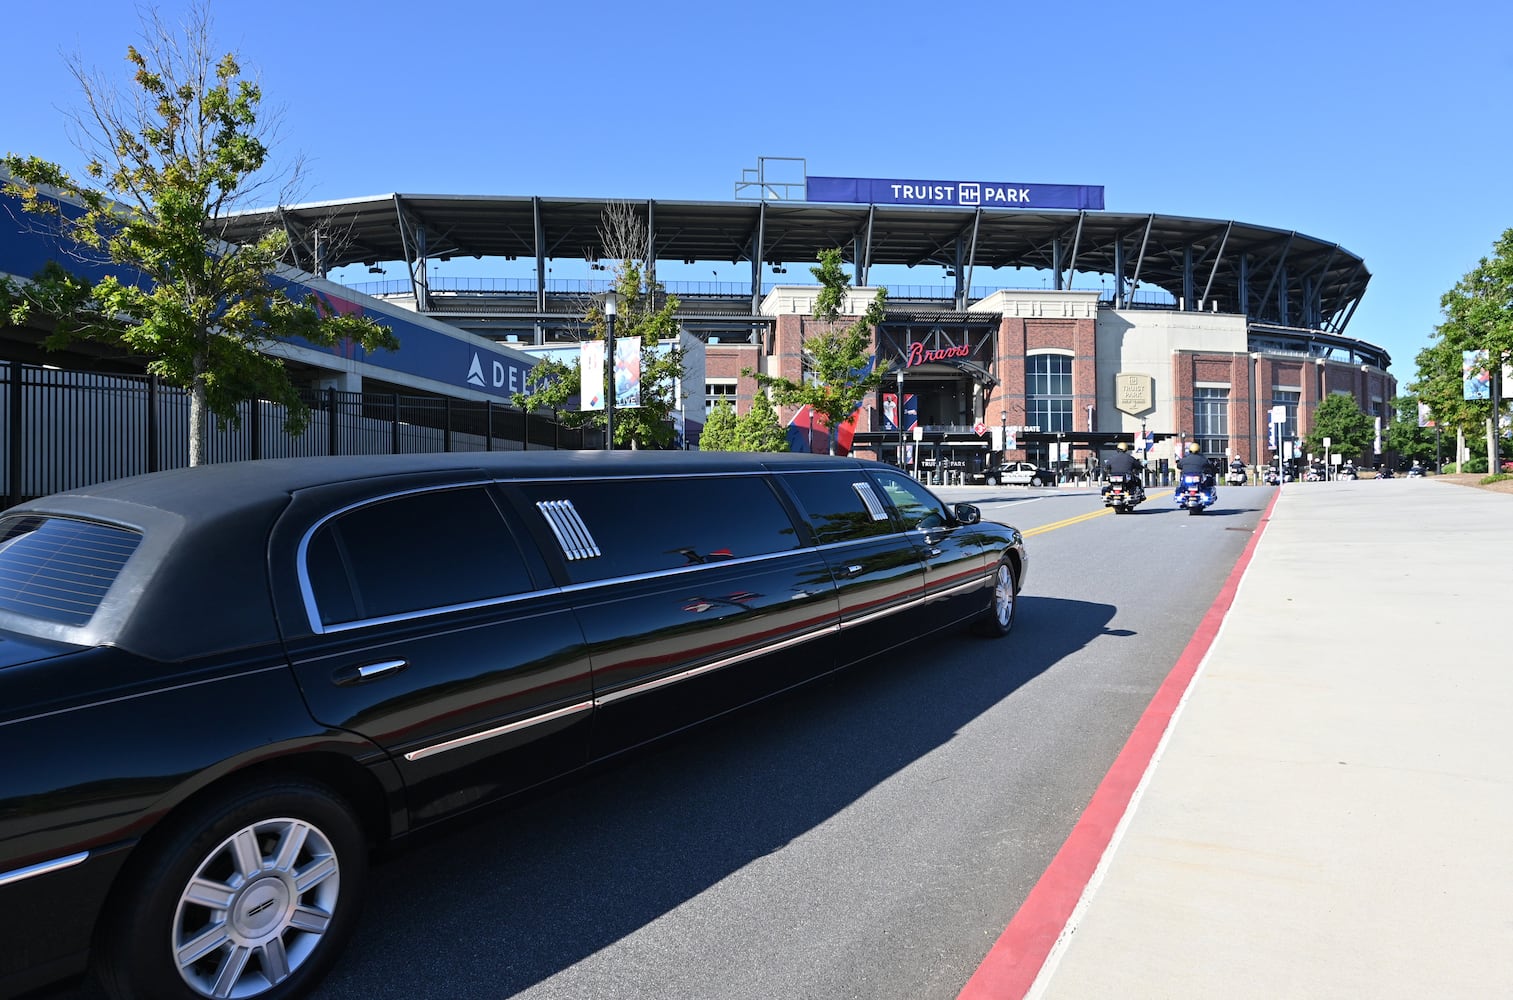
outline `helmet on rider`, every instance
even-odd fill
[[[1128,445],[1124,442],[1119,442],[1116,447],[1119,451],[1123,452],[1128,450]]]
[[[1194,454],[1198,454],[1201,450],[1200,445],[1196,442],[1190,442],[1187,447],[1187,452]]]

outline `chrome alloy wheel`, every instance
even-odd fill
[[[1016,596],[1013,573],[1007,564],[1001,562],[997,568],[994,587],[994,615],[999,628],[1006,633],[1012,625],[1014,616]]]
[[[340,867],[332,843],[322,831],[304,820],[275,818],[257,822],[233,833],[205,858],[181,893],[174,917],[172,944],[179,974],[194,992],[209,998],[240,998],[257,996],[285,980],[312,955],[330,925],[341,891]]]

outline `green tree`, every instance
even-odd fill
[[[699,449],[703,451],[737,451],[737,418],[733,409],[728,402],[720,401],[709,414],[699,438]]]
[[[244,74],[235,55],[214,56],[208,10],[192,7],[180,38],[153,12],[143,13],[143,49],[127,47],[134,91],[126,94],[87,74],[77,62],[70,66],[83,91],[86,108],[74,118],[87,179],[77,179],[60,165],[37,157],[6,154],[4,190],[20,200],[25,211],[58,233],[80,259],[110,264],[119,271],[91,284],[56,261],[27,282],[0,284],[0,308],[12,324],[44,317],[55,325],[47,343],[57,348],[78,337],[103,341],[148,359],[147,370],[190,393],[190,464],[205,462],[208,415],[235,426],[239,402],[260,397],[285,404],[291,434],[303,430],[307,413],[280,360],[264,352],[273,342],[294,336],[322,346],[350,340],[370,350],[399,348],[390,330],[363,316],[326,314],[313,295],[297,301],[271,278],[288,245],[283,231],[272,231],[254,244],[231,245],[220,238],[227,215],[265,184],[270,125],[259,120],[262,90]]]
[[[1431,469],[1437,448],[1436,431],[1432,428],[1418,426],[1418,399],[1412,396],[1402,396],[1393,401],[1393,417],[1386,430],[1384,443],[1387,449],[1404,459],[1420,461]]]
[[[829,453],[836,452],[835,431],[880,384],[890,365],[885,361],[874,363],[873,332],[886,313],[886,288],[879,288],[861,318],[840,329],[836,329],[850,286],[848,277],[841,267],[841,250],[832,248],[818,252],[819,266],[809,268],[822,287],[816,299],[814,317],[827,328],[802,342],[804,377],[798,381],[745,369],[742,374],[755,379],[760,387],[771,391],[774,403],[787,406],[808,406],[824,420],[829,432]]]
[[[1373,447],[1375,432],[1374,418],[1360,410],[1353,397],[1345,394],[1333,394],[1322,400],[1315,410],[1311,429],[1304,442],[1306,450],[1317,455],[1324,454],[1323,438],[1331,438],[1330,451],[1349,458],[1361,456]]]
[[[648,245],[645,226],[629,204],[613,203],[604,210],[599,231],[603,259],[614,259],[613,285],[617,298],[614,339],[637,338],[640,342],[640,404],[635,407],[614,407],[614,443],[635,449],[668,447],[676,436],[671,418],[677,399],[677,387],[686,372],[683,350],[676,346],[679,300],[645,278],[644,256]],[[565,425],[576,428],[605,425],[605,412],[569,409],[569,398],[581,394],[582,376],[579,364],[544,360],[534,368],[526,392],[512,395],[514,404],[528,410],[553,409]],[[602,299],[587,305],[584,318],[594,338],[604,340],[608,322]]]
[[[766,394],[758,390],[754,397],[751,408],[739,418],[736,428],[737,450],[751,452],[786,452],[791,449],[785,430],[778,420],[777,414]]]
[[[1418,378],[1407,388],[1429,404],[1436,423],[1445,431],[1462,431],[1471,436],[1479,436],[1495,409],[1493,400],[1470,401],[1463,399],[1463,351],[1485,351],[1497,371],[1513,357],[1513,228],[1509,228],[1494,244],[1493,255],[1484,258],[1440,298],[1443,320],[1435,329],[1432,343],[1417,355]]]

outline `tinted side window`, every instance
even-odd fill
[[[126,529],[70,519],[33,516],[17,516],[0,520],[0,609],[52,623],[74,626],[86,625],[140,541],[140,534]]]
[[[940,527],[950,522],[950,517],[942,502],[913,479],[896,473],[877,471],[874,475],[907,528],[925,528]]]
[[[895,530],[884,508],[878,503],[875,510],[868,508],[867,499],[877,500],[877,494],[871,482],[860,472],[789,473],[783,476],[783,483],[794,492],[822,544],[846,541],[890,533]]]
[[[329,521],[313,536],[307,551],[307,572],[322,624],[370,619],[478,602],[529,591],[534,585],[493,499],[483,487],[475,487],[407,495],[357,508]]]
[[[588,531],[599,554],[570,560],[567,564],[573,582],[657,572],[714,562],[796,549],[800,543],[790,517],[764,476],[732,476],[559,482],[526,484],[521,488],[531,505],[569,502]]]

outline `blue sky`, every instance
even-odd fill
[[[464,2],[423,5],[376,0],[356,5],[222,1],[212,6],[216,42],[260,75],[267,105],[282,109],[281,159],[304,155],[308,174],[301,201],[395,192],[727,200],[759,156],[803,157],[815,175],[1103,185],[1107,209],[1244,221],[1309,234],[1362,256],[1374,277],[1347,333],[1387,348],[1404,383],[1440,317],[1439,299],[1513,224],[1513,43],[1513,4],[1451,0],[1424,6],[1316,2],[1107,4],[899,3],[780,5]],[[62,113],[83,107],[66,55],[126,84],[125,48],[141,30],[132,5],[90,0],[10,41],[0,67],[0,149],[78,164]],[[184,7],[171,1],[158,7],[171,22]],[[749,279],[743,266],[718,277]]]

